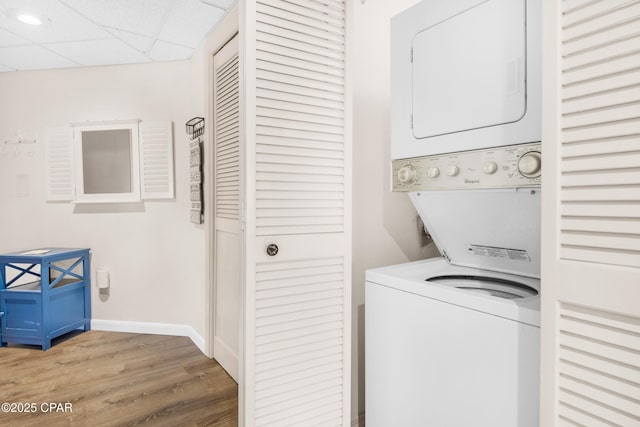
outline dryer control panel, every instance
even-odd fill
[[[448,190],[453,189],[539,187],[541,183],[541,143],[531,143],[495,148],[405,159],[394,160],[392,164],[392,191]]]

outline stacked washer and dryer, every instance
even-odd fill
[[[366,274],[365,302],[366,418],[369,427],[532,427],[538,425],[539,362],[541,114],[541,33],[540,0],[425,0],[392,19],[392,190],[407,193],[443,257],[369,270]]]

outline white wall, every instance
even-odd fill
[[[88,247],[92,249],[92,269],[105,268],[111,272],[111,288],[107,298],[101,297],[94,286],[92,297],[93,319],[192,325],[202,337],[205,330],[204,230],[189,222],[189,147],[184,125],[189,118],[204,114],[203,76],[204,66],[202,59],[197,56],[191,61],[23,72],[0,73],[0,138],[21,132],[27,136],[38,133],[37,143],[17,153],[13,152],[15,145],[5,146],[0,155],[0,252],[47,246]],[[166,201],[148,201],[135,205],[77,206],[67,203],[46,203],[44,187],[44,130],[49,126],[62,126],[70,122],[133,119],[149,120],[172,120],[174,125],[174,144],[176,199]]]
[[[369,0],[363,4],[359,1],[353,1],[353,29],[352,60],[354,77],[353,219],[353,309],[352,414],[354,418],[364,411],[364,282],[366,269],[436,256],[437,252],[433,245],[422,241],[417,220],[418,215],[405,194],[390,192],[390,41],[390,18],[414,4],[418,0],[379,1]]]

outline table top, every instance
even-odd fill
[[[41,261],[47,259],[63,259],[68,257],[81,256],[85,255],[90,249],[88,248],[69,248],[47,247],[45,248],[40,248],[15,252],[0,254],[0,261],[9,261],[13,262],[26,261],[24,262],[33,261]]]

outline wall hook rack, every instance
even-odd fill
[[[12,144],[10,145],[25,144],[36,144],[37,140],[34,138],[17,138],[13,140],[10,139],[5,137],[3,141],[3,143],[7,145]]]

